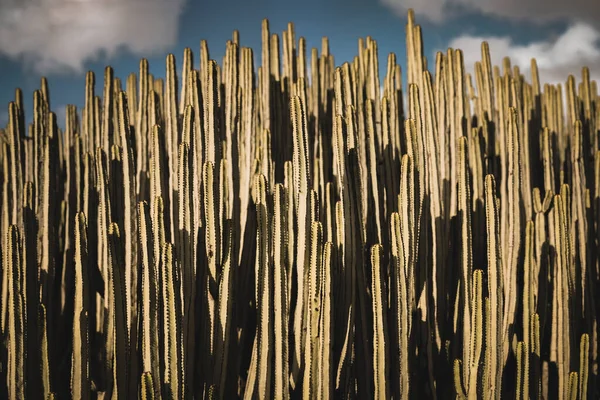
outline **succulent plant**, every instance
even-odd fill
[[[201,41],[199,69],[195,69],[193,50],[185,48],[179,74],[174,54],[167,55],[165,80],[151,74],[148,60],[140,60],[139,71],[120,81],[112,67],[105,68],[102,91],[97,96],[94,72],[86,73],[84,109],[68,106],[64,131],[58,127],[46,78],[34,93],[33,124],[25,126],[23,93],[17,89],[9,108],[9,123],[0,129],[1,274],[0,321],[0,398],[154,399],[243,398],[249,399],[332,398],[584,399],[600,397],[598,374],[598,318],[600,199],[600,94],[586,67],[579,83],[572,74],[563,85],[542,84],[535,59],[531,61],[531,82],[507,59],[495,67],[486,42],[472,76],[466,72],[463,53],[458,48],[437,54],[430,70],[423,52],[422,32],[411,10],[406,28],[408,103],[404,103],[402,73],[395,54],[388,55],[384,76],[380,77],[378,45],[372,38],[359,39],[358,56],[336,68],[326,37],[320,49],[309,49],[290,23],[281,36],[271,32],[268,20],[263,20],[260,66],[255,70],[255,56],[234,31],[221,64],[211,58],[207,42]]]

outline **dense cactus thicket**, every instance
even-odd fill
[[[600,95],[585,67],[579,81],[570,75],[564,85],[543,85],[533,59],[530,76],[525,76],[505,58],[502,66],[492,66],[487,43],[472,76],[466,73],[461,50],[449,49],[429,64],[423,54],[422,33],[409,12],[406,35],[408,87],[402,88],[402,72],[393,53],[387,57],[387,73],[381,78],[376,41],[361,38],[354,61],[336,67],[325,38],[320,49],[307,50],[304,38],[297,40],[291,23],[281,37],[270,32],[267,20],[262,24],[262,54],[242,46],[236,31],[221,64],[211,59],[207,43],[201,42],[199,68],[188,48],[178,68],[173,54],[166,57],[166,80],[154,78],[145,59],[136,73],[121,82],[107,66],[102,89],[91,72],[86,75],[85,108],[67,107],[64,131],[58,128],[46,79],[34,94],[33,122],[27,126],[20,89],[8,107],[10,120],[0,134],[0,184],[2,250],[0,399],[330,399],[598,399],[598,318],[600,203]]]

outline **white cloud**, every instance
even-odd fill
[[[110,58],[118,49],[125,49],[139,55],[147,55],[157,52],[163,52],[177,41],[178,24],[185,0],[0,0],[0,53],[12,58],[23,60],[26,65],[41,73],[68,71],[82,72],[85,61],[94,59],[104,54]]]
[[[403,17],[405,17],[407,9],[412,8],[416,14],[424,17],[434,22],[438,22],[466,11],[470,12],[481,13],[485,15],[514,19],[518,19],[539,22],[545,22],[559,19],[573,21],[584,21],[597,24],[600,20],[600,2],[596,0],[571,0],[567,1],[561,0],[380,0],[382,4],[386,5]]]
[[[591,78],[600,81],[600,31],[585,23],[574,23],[561,35],[552,39],[534,42],[523,45],[516,44],[508,37],[481,37],[466,35],[455,38],[450,42],[449,47],[463,50],[465,64],[467,71],[473,73],[475,62],[481,60],[481,43],[486,40],[489,44],[492,64],[501,66],[503,57],[508,56],[511,60],[511,65],[518,65],[521,71],[530,79],[530,67],[531,59],[536,58],[541,82],[546,83],[564,83],[570,73],[580,78],[582,66],[589,66]]]

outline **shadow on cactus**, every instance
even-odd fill
[[[261,54],[242,46],[236,31],[221,64],[211,59],[207,42],[202,42],[198,69],[188,48],[179,67],[173,54],[166,57],[166,80],[153,77],[147,60],[122,83],[108,66],[100,89],[92,72],[86,75],[85,108],[67,107],[65,129],[58,128],[46,79],[34,94],[33,122],[26,127],[22,92],[17,88],[6,128],[0,129],[1,291],[0,398],[15,399],[331,399],[530,399],[598,399],[598,293],[600,274],[600,96],[587,68],[561,85],[542,85],[534,59],[527,78],[505,58],[502,66],[492,66],[488,45],[483,43],[474,76],[466,73],[461,49],[439,53],[429,70],[423,52],[422,32],[410,11],[406,28],[407,61],[404,86],[395,54],[388,55],[386,75],[380,78],[377,42],[360,38],[358,57],[336,68],[325,37],[321,49],[308,50],[290,23],[283,35],[271,34],[268,21],[263,21]]]

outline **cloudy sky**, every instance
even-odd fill
[[[584,0],[305,0],[298,1],[264,0],[0,0],[0,127],[6,123],[7,105],[14,97],[14,88],[19,87],[24,90],[28,116],[31,112],[32,94],[44,74],[49,78],[53,110],[63,110],[66,104],[82,105],[84,92],[84,74],[88,69],[96,72],[99,93],[104,67],[108,64],[112,65],[118,77],[125,78],[131,71],[137,71],[139,58],[149,58],[151,72],[157,76],[164,76],[166,53],[174,53],[180,62],[184,47],[192,47],[197,64],[200,39],[207,39],[212,58],[221,61],[226,43],[234,29],[240,30],[241,44],[260,51],[260,28],[263,17],[270,20],[271,31],[281,33],[289,21],[295,22],[297,36],[305,36],[308,48],[319,47],[321,37],[327,35],[337,64],[351,60],[356,53],[358,38],[369,35],[378,41],[382,69],[388,52],[395,52],[404,65],[406,9],[413,8],[423,29],[426,55],[432,60],[435,52],[449,47],[460,48],[465,51],[465,60],[469,69],[480,58],[480,41],[487,40],[490,44],[493,62],[498,65],[504,56],[509,56],[527,75],[531,57],[536,57],[543,81],[563,82],[569,72],[579,72],[582,65],[589,65],[593,79],[600,79],[600,1]]]

